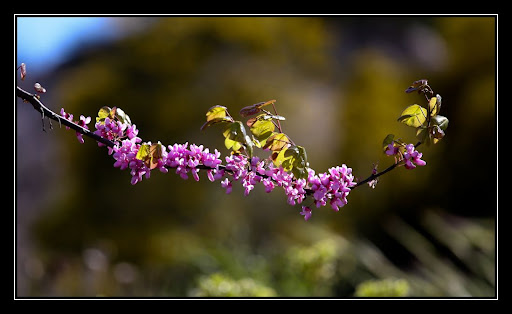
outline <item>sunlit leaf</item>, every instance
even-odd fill
[[[217,105],[215,105],[208,110],[206,114],[207,120],[208,121],[212,120],[216,118],[223,118],[227,116],[227,108],[223,106]]]
[[[117,110],[116,107],[112,108],[111,108],[107,106],[104,106],[99,110],[98,115],[96,118],[96,122],[99,123],[104,123],[104,122],[107,117],[111,119],[113,119],[115,115]]]
[[[149,157],[150,151],[150,147],[151,145],[147,143],[143,143],[139,148],[139,149],[136,155],[136,159],[144,161]]]
[[[225,145],[227,149],[231,149],[234,151],[240,151],[243,145],[247,143],[247,139],[248,137],[241,121],[235,121],[227,126],[223,134],[225,138]]]
[[[285,171],[290,171],[294,165],[288,160],[292,158],[292,154],[286,154],[287,150],[288,152],[288,147],[283,147],[278,153],[277,151],[272,154],[272,156],[271,156],[275,166],[277,167],[282,166]]]
[[[158,160],[162,158],[163,146],[160,142],[152,144],[150,143],[144,143],[140,146],[135,158],[144,162],[148,168],[153,169],[158,166]]]
[[[250,131],[258,138],[267,136],[266,137],[268,138],[275,129],[275,126],[271,120],[260,119],[256,118],[256,121],[253,122],[250,127]]]
[[[204,130],[205,128],[218,123],[227,122],[233,122],[233,121],[232,117],[228,114],[227,109],[226,107],[218,105],[212,107],[207,111],[206,115],[207,119],[205,123],[201,126],[200,130]]]
[[[125,124],[132,125],[130,117],[120,108],[117,107],[115,111],[115,116],[123,123],[127,123]]]
[[[292,172],[296,178],[303,179],[307,177],[307,157],[306,150],[301,146],[291,146],[283,148],[278,152],[280,153],[275,152],[271,155],[275,166],[282,166],[284,170],[288,172]]]
[[[398,119],[398,121],[412,127],[418,127],[422,125],[426,121],[427,111],[426,109],[416,104],[415,104],[406,108]]]
[[[286,134],[282,133],[276,133],[268,138],[265,145],[264,144],[263,149],[269,149],[273,151],[279,151],[286,147],[290,145],[291,143]]]
[[[240,151],[240,150],[242,147],[242,143],[237,141],[235,141],[229,138],[226,138],[225,141],[225,147],[228,149],[230,149],[236,152]]]
[[[436,97],[432,97],[429,102],[429,108],[430,114],[432,117],[437,115],[439,113],[440,107],[440,99],[439,99]]]
[[[256,118],[251,119],[251,123],[247,122],[248,126],[250,123],[250,131],[254,136],[258,143],[259,147],[264,146],[268,138],[274,134],[275,127],[274,123],[270,120],[266,120],[261,117],[264,115],[261,115]]]

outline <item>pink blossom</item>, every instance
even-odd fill
[[[311,218],[312,212],[311,208],[310,208],[306,206],[302,206],[302,211],[299,213],[304,216],[304,218],[306,221],[310,219]]]
[[[399,151],[399,147],[398,146],[394,146],[394,144],[392,141],[387,147],[385,154],[389,156],[396,155],[397,155]]]
[[[221,182],[221,186],[226,189],[226,194],[230,194],[232,191],[232,185],[231,180],[230,182],[228,178],[226,178],[222,181]]]
[[[413,169],[417,166],[422,166],[427,165],[425,161],[421,159],[422,155],[423,154],[415,150],[415,148],[413,144],[409,144],[407,145],[406,146],[406,151],[404,154],[405,164],[405,168],[408,169]]]

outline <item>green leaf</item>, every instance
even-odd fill
[[[417,129],[416,136],[421,143],[426,143],[428,146],[430,143],[430,142],[428,134],[427,128],[423,127]]]
[[[132,124],[130,117],[120,108],[116,108],[115,115],[118,119],[120,121],[129,125],[133,125]]]
[[[427,111],[426,109],[416,104],[415,104],[406,108],[398,119],[398,121],[412,127],[420,127],[426,121]]]
[[[298,157],[299,163],[298,162],[297,166],[301,165],[300,166],[305,168],[307,165],[307,154],[305,148],[301,146],[297,146],[298,151],[299,151]]]
[[[108,117],[111,119],[113,119],[115,115],[116,109],[116,107],[113,108],[113,109],[107,106],[103,106],[99,111],[98,113],[98,117],[96,117],[96,122],[104,124],[106,118]]]
[[[250,126],[250,131],[258,138],[267,136],[266,137],[268,138],[275,129],[275,126],[271,120],[266,120],[261,116],[265,115],[261,115],[256,118],[256,119]],[[261,119],[258,118],[261,117]],[[248,123],[249,125],[249,120]]]
[[[433,116],[431,120],[433,125],[439,126],[442,129],[440,130],[446,131],[446,130],[448,127],[449,120],[445,117],[440,115],[438,115],[434,117]]]
[[[258,119],[261,115],[254,119],[257,119],[250,124],[250,130],[251,132],[254,136],[258,143],[259,147],[263,146],[265,145],[268,138],[274,134],[275,127],[274,123],[270,120],[266,120],[262,118]],[[248,124],[249,126],[249,122],[248,120]]]
[[[430,145],[431,142],[435,144],[439,142],[445,135],[445,132],[448,126],[448,122],[449,122],[447,118],[443,116],[438,115],[431,118],[431,126],[427,128],[423,127],[418,128],[416,135],[418,139],[423,143]]]
[[[235,152],[239,152],[242,147],[242,143],[237,141],[235,141],[229,138],[225,138],[225,147],[234,151]]]
[[[439,95],[435,96],[437,97],[432,97],[429,102],[429,109],[431,117],[433,117],[437,115],[439,113],[441,104],[441,99]]]
[[[284,170],[288,172],[292,172],[296,178],[302,179],[306,178],[308,174],[306,166],[307,166],[307,157],[306,150],[301,146],[291,146],[287,148],[284,148],[278,153],[273,161],[276,166],[282,166]]]
[[[233,119],[229,115],[226,107],[218,105],[212,107],[207,111],[206,116],[206,122],[202,125],[200,129],[203,130],[207,127],[208,127],[215,124],[223,122],[233,122]]]
[[[223,134],[225,138],[225,144],[226,148],[231,149],[235,152],[239,152],[243,146],[245,147],[248,154],[252,156],[254,144],[250,138],[246,133],[246,131],[241,121],[236,121],[227,126]]]
[[[432,133],[431,133],[433,138],[432,140],[435,145],[438,142],[445,136],[445,132],[448,127],[449,121],[446,117],[438,115],[432,118]]]
[[[382,143],[383,152],[384,151],[387,149],[387,148],[389,144],[393,143],[394,138],[394,134],[388,134],[384,139]]]
[[[144,161],[147,159],[150,153],[150,147],[151,145],[147,143],[143,143],[139,148],[139,149],[136,155],[136,159]]]
[[[294,156],[293,167],[292,172],[296,178],[300,179],[304,179],[307,178],[308,174],[307,169],[307,156],[305,148],[301,146],[296,146],[297,150],[297,152]]]
[[[253,156],[254,144],[251,138],[247,135],[245,137],[245,149],[249,157],[252,158]]]
[[[229,117],[219,117],[215,118],[205,122],[201,127],[200,129],[201,131],[205,129],[205,128],[210,126],[216,124],[224,122],[233,122],[233,120]]]
[[[306,168],[296,167],[295,166],[292,170],[293,175],[297,178],[300,179],[306,179],[308,177],[308,173]]]
[[[263,149],[269,149],[275,152],[280,151],[284,148],[288,147],[291,143],[286,134],[282,133],[276,133],[268,138],[265,145],[264,144]]]
[[[215,105],[208,110],[206,114],[207,120],[208,121],[212,120],[216,118],[223,118],[227,116],[227,108],[223,106],[217,105]]]
[[[283,147],[278,153],[277,151],[272,154],[272,159],[276,167],[283,166],[284,171],[290,171],[293,167],[292,162],[288,159],[292,159],[292,155],[291,154],[287,154],[287,152],[289,148],[287,147]]]
[[[153,169],[157,167],[159,158],[162,158],[163,145],[160,142],[152,144],[149,142],[142,144],[139,149],[136,155],[136,159],[141,160],[145,163],[148,168]]]

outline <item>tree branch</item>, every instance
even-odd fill
[[[39,99],[38,95],[29,93],[17,86],[16,92],[16,96],[29,103],[33,106],[35,110],[39,112],[44,116],[56,121],[66,126],[111,148],[115,146],[115,143],[98,135],[83,127],[73,122],[66,119],[60,115],[47,108]],[[377,178],[396,168],[400,163],[395,163],[384,170],[375,174],[370,175],[369,177],[359,182],[351,188],[352,190]],[[198,165],[198,168],[202,170],[210,170],[214,169],[203,165]],[[225,168],[227,167],[221,164],[217,168],[223,169],[229,173],[233,173]],[[310,189],[306,189],[306,195],[310,195],[314,192]],[[419,146],[422,142],[418,142],[415,147]],[[266,178],[266,175],[261,175]]]
[[[397,167],[399,164],[400,163],[396,163],[394,164],[393,164],[384,170],[375,174],[370,175],[369,177],[357,183],[355,186],[351,188],[352,190],[358,187],[359,186],[364,184],[381,176]],[[416,148],[421,145],[421,142],[418,142],[414,147]]]
[[[66,119],[60,115],[47,108],[39,99],[37,95],[28,92],[24,90],[17,86],[16,92],[16,96],[29,103],[33,106],[36,111],[40,112],[44,116],[45,116],[66,126],[105,145],[109,147],[114,147],[115,143],[98,135],[83,127],[73,122]]]

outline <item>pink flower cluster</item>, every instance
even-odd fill
[[[232,155],[224,157],[226,165],[222,165],[221,154],[216,150],[211,152],[202,145],[188,144],[160,145],[157,156],[151,155],[147,158],[153,158],[150,169],[148,161],[136,158],[142,145],[148,145],[152,147],[150,142],[141,143],[136,126],[125,123],[107,117],[104,121],[96,122],[94,133],[115,143],[114,147],[109,147],[109,153],[115,159],[114,166],[122,170],[129,169],[132,177],[131,182],[132,186],[150,176],[151,170],[156,169],[166,174],[172,168],[182,179],[188,179],[190,175],[199,182],[199,170],[206,170],[209,181],[221,180],[221,185],[228,194],[232,192],[233,182],[240,182],[244,189],[245,197],[260,183],[264,186],[265,192],[270,193],[277,187],[282,187],[287,197],[287,203],[291,205],[301,204],[307,196],[311,195],[317,208],[329,204],[335,211],[347,204],[347,197],[352,187],[356,185],[351,169],[344,165],[330,168],[327,172],[316,175],[314,170],[309,169],[307,179],[296,179],[292,173],[286,171],[281,167],[277,167],[269,160],[262,160],[258,157],[249,158],[242,155]],[[307,221],[311,216],[311,208],[303,205],[301,214]],[[78,124],[88,129],[87,125],[92,118],[81,116]],[[422,156],[410,151],[410,159],[418,165],[418,159]],[[63,108],[60,113],[65,119],[72,120],[74,115],[66,113]],[[82,134],[77,132],[78,140],[83,143]],[[98,146],[106,146],[99,142]]]
[[[188,143],[183,144],[168,145],[169,152],[166,154],[162,152],[162,164],[171,168],[175,168],[178,175],[184,179],[188,179],[189,172],[195,180],[199,182],[199,177],[198,173],[200,169],[199,166],[202,165],[206,167],[209,180],[212,181],[219,179],[224,175],[223,170],[219,170],[219,165],[223,162],[219,159],[220,153],[216,150],[212,153],[210,153],[208,148],[204,149],[203,145],[198,146],[193,143],[188,150]]]
[[[190,173],[196,181],[200,181],[198,173],[201,165],[206,167],[209,179],[213,181],[222,177],[224,170],[219,170],[219,165],[223,162],[219,159],[220,154],[216,149],[214,153],[210,153],[208,149],[203,149],[202,145],[198,146],[193,144],[189,147],[188,143],[183,144],[178,144],[170,145],[166,148],[163,144],[161,147],[161,154],[156,163],[155,169],[157,169],[163,173],[167,173],[172,167],[179,176],[184,179],[188,179]],[[138,152],[141,146],[132,139],[127,139],[123,141],[121,146],[116,145],[113,150],[114,152],[113,157],[116,161],[113,166],[118,167],[122,170],[130,168],[132,177],[131,184],[134,185],[139,182],[145,177],[146,179],[150,177],[151,169],[147,166],[145,162],[136,158]],[[144,143],[147,145],[152,143]]]
[[[329,204],[335,211],[347,204],[347,197],[352,187],[356,185],[352,173],[352,169],[344,165],[330,168],[327,172],[316,175],[314,170],[309,169],[307,179],[298,179],[294,178],[293,174],[285,171],[282,167],[274,167],[272,163],[266,165],[264,160],[260,161],[258,157],[253,157],[250,162],[251,168],[248,168],[249,161],[244,156],[231,156],[226,158],[226,170],[232,172],[234,181],[241,181],[244,188],[244,195],[248,195],[256,183],[262,183],[267,193],[271,192],[276,187],[282,187],[287,197],[288,204],[293,205],[299,204],[303,202],[307,195],[312,194],[316,208]],[[232,190],[232,182],[226,177],[221,184],[229,194]],[[310,207],[303,206],[301,214],[308,220],[311,216],[311,211]]]
[[[314,171],[310,169],[308,177],[308,184],[313,192],[314,201],[317,208],[327,205],[328,201],[333,210],[339,211],[339,209],[347,204],[347,196],[356,183],[352,174],[352,169],[343,164],[342,166],[331,167],[328,172],[315,175]],[[302,206],[302,210],[300,214],[303,215],[305,220],[309,220],[312,214],[312,209],[308,206]]]
[[[130,170],[130,174],[132,175],[131,184],[134,185],[138,182],[142,181],[144,174],[148,179],[150,176],[150,170],[143,161],[136,158],[137,153],[140,148],[140,144],[134,139],[126,139],[121,142],[121,147],[117,143],[113,150],[113,158],[116,160],[113,167],[117,167],[123,170],[129,168]]]
[[[80,115],[80,117],[79,121],[73,121],[73,114],[66,113],[62,107],[60,113],[65,119],[75,123],[88,130],[90,128],[86,125],[90,123],[91,119],[91,117],[87,117],[87,118],[82,115]],[[76,135],[79,142],[83,144],[84,142],[83,136],[80,132],[76,132]],[[70,128],[66,126],[66,129],[70,129]]]
[[[395,146],[394,143],[390,143],[387,147],[385,153],[389,156],[397,155],[402,154],[403,158],[405,162],[405,169],[413,169],[417,166],[422,166],[427,165],[425,161],[421,159],[422,153],[418,152],[413,144],[409,144],[405,145],[405,151],[401,154],[400,146]]]
[[[421,159],[422,155],[423,154],[415,150],[415,148],[413,144],[409,144],[407,145],[406,146],[406,150],[404,154],[405,164],[405,168],[408,169],[412,169],[416,167],[417,166],[422,166],[427,165],[425,161]]]
[[[131,139],[133,143],[140,143],[142,140],[137,136],[139,132],[135,124],[131,125],[124,123],[120,122],[119,120],[111,119],[108,116],[103,123],[98,121],[95,125],[95,134],[109,140],[113,142],[117,142],[125,138]],[[104,146],[104,144],[98,142],[98,146]],[[111,154],[113,150],[109,150],[109,154]]]

